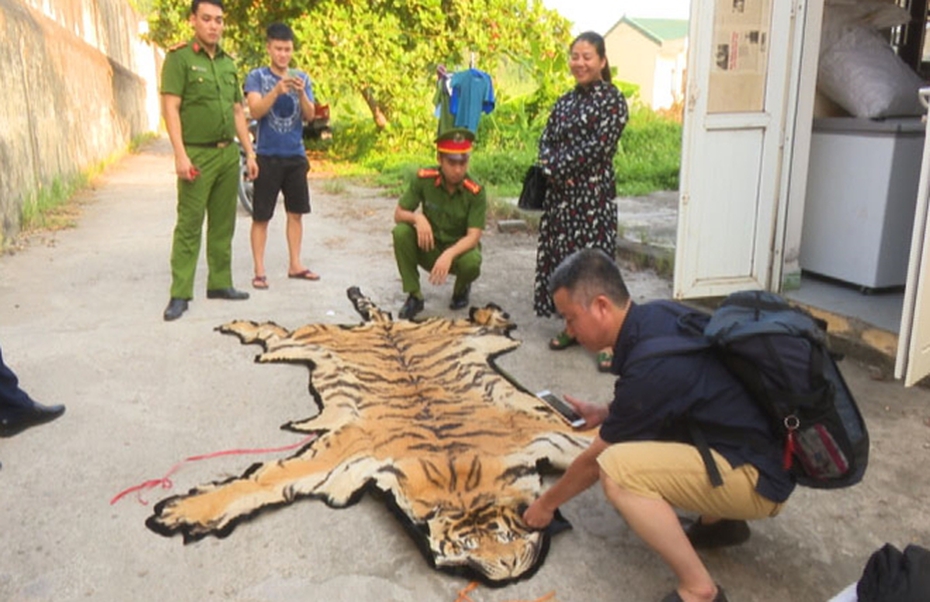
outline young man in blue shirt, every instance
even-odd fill
[[[294,49],[294,34],[290,27],[282,23],[273,23],[266,30],[266,46],[270,64],[254,70],[247,77],[244,87],[251,117],[258,121],[256,152],[260,174],[254,183],[253,220],[250,235],[254,267],[253,288],[267,290],[268,284],[264,261],[268,224],[273,215],[279,192],[283,192],[286,215],[286,234],[289,258],[288,277],[306,280],[316,280],[320,277],[302,264],[301,256],[303,215],[310,212],[309,188],[307,181],[309,166],[303,142],[303,122],[312,120],[315,113],[314,97],[310,77],[305,72],[289,67]]]

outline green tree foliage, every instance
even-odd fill
[[[494,74],[504,64],[519,65],[526,77],[536,83],[536,90],[524,105],[525,118],[532,122],[548,111],[558,95],[568,88],[567,52],[570,41],[569,23],[559,14],[544,7],[540,0],[253,0],[249,2],[226,2],[224,44],[237,55],[244,70],[266,63],[263,31],[270,22],[284,21],[294,29],[297,40],[294,62],[311,72],[317,96],[335,106],[361,99],[388,148],[409,148],[411,136],[419,139],[435,125],[431,103],[436,89],[436,68],[443,63],[451,71],[468,67],[474,57],[476,67]],[[187,22],[190,9],[190,0],[154,0],[154,10],[150,19],[150,39],[165,47],[191,36]]]

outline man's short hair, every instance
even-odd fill
[[[618,266],[603,250],[591,248],[586,248],[575,252],[566,258],[555,270],[549,280],[549,292],[551,296],[560,289],[566,289],[574,300],[587,307],[596,296],[604,295],[619,307],[625,306],[630,296]]]
[[[266,40],[269,41],[275,40],[276,41],[294,41],[294,34],[292,29],[286,24],[279,22],[275,22],[268,26],[266,33]]]
[[[191,7],[191,14],[196,15],[200,4],[210,4],[216,6],[221,10],[225,11],[222,0],[192,0]]]

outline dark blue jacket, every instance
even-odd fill
[[[782,468],[782,449],[780,440],[772,433],[765,416],[736,377],[731,374],[711,349],[684,354],[644,358],[624,369],[626,358],[638,342],[647,338],[680,334],[678,315],[692,311],[684,306],[664,303],[631,304],[614,348],[613,371],[619,375],[608,417],[601,427],[600,437],[609,443],[632,441],[672,441],[693,444],[687,421],[701,427],[708,445],[727,459],[734,468],[749,463],[758,469],[760,475],[756,491],[773,502],[785,502],[796,485],[789,473]],[[715,431],[714,426],[722,427],[720,431],[739,432],[742,436],[735,438]]]

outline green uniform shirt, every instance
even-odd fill
[[[444,246],[452,245],[466,235],[467,229],[476,228],[483,230],[485,226],[487,206],[485,190],[468,177],[452,194],[446,190],[441,173],[438,168],[420,170],[414,180],[398,202],[399,206],[409,211],[414,211],[422,204],[422,211],[432,226],[434,238],[437,244]]]
[[[242,101],[242,91],[234,60],[217,45],[214,59],[210,57],[199,42],[193,41],[176,46],[168,52],[162,69],[161,93],[181,97],[180,116],[184,144],[205,144],[233,140],[236,135],[233,113],[233,105]]]

